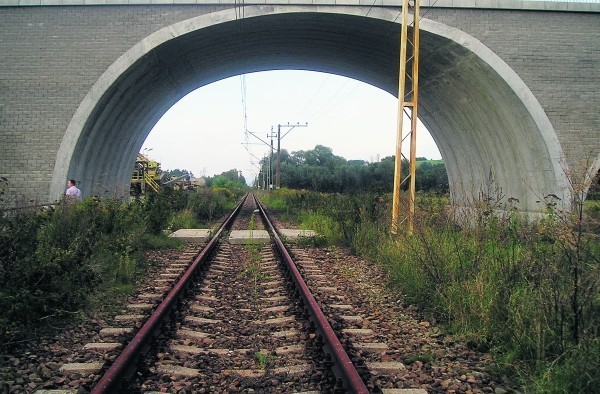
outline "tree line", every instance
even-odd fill
[[[247,188],[246,181],[241,172],[236,169],[232,169],[217,175],[204,177],[206,182],[206,187],[214,187],[234,189],[237,188]],[[192,172],[185,169],[165,170],[165,172],[169,178],[177,178],[181,176],[187,175],[191,178],[195,178]]]
[[[285,150],[281,150],[281,186],[293,189],[304,189],[321,192],[340,193],[377,192],[381,193],[392,192],[394,177],[394,156],[387,157],[378,162],[370,163],[363,160],[347,160],[342,157],[334,155],[332,149],[318,144],[314,149],[289,153]],[[442,194],[449,192],[448,180],[444,163],[432,163],[423,158],[417,158],[416,181],[416,189],[420,191],[433,192]],[[255,186],[262,188],[266,187],[269,170],[269,157],[260,161],[261,170],[255,182]],[[402,176],[403,180],[408,174],[408,161],[403,160],[402,169]],[[276,159],[275,154],[271,164],[273,174],[275,174]]]

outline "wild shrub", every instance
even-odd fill
[[[389,272],[392,287],[406,296],[408,301],[418,305],[433,318],[444,323],[450,331],[463,337],[481,350],[494,349],[499,364],[506,370],[522,376],[527,385],[537,392],[588,392],[600,379],[600,371],[597,367],[598,333],[600,325],[600,244],[596,235],[587,231],[591,227],[581,205],[571,214],[556,211],[552,201],[547,204],[548,216],[537,224],[528,223],[509,207],[506,215],[498,216],[493,214],[502,199],[500,189],[490,189],[468,219],[460,217],[465,211],[448,209],[446,198],[417,195],[417,212],[415,229],[412,235],[402,232],[395,237],[389,233],[391,208],[389,195],[366,195],[354,196],[306,194],[302,199],[303,205],[296,204],[293,197],[288,197],[284,202],[298,211],[302,222],[325,235],[329,242],[349,246],[353,251],[381,264]],[[470,223],[475,225],[460,227],[457,223]]]
[[[208,224],[216,220],[223,215],[233,209],[233,208],[243,193],[241,190],[231,190],[223,188],[211,188],[205,187],[198,190],[194,193],[188,193],[187,207],[195,216],[196,223],[201,224]]]
[[[168,227],[169,231],[176,231],[180,229],[198,228],[199,224],[197,218],[194,213],[191,209],[188,208],[181,211],[174,213],[169,220]]]
[[[169,197],[174,194],[178,195],[181,193],[174,193],[168,189],[161,189],[160,193],[149,193],[143,203],[143,210],[147,228],[152,234],[158,234],[165,228],[172,213]]]
[[[120,201],[88,199],[78,204],[64,202],[49,209],[6,211],[0,218],[0,331],[3,335],[0,346],[5,346],[13,340],[57,317],[70,316],[87,307],[92,295],[117,294],[121,291],[130,291],[137,275],[146,265],[145,251],[156,247],[175,246],[174,240],[147,232],[148,205],[139,202],[125,203]]]

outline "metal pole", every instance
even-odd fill
[[[281,140],[291,131],[297,127],[307,127],[308,123],[301,125],[298,121],[298,123],[294,125],[290,125],[288,121],[288,125],[284,125],[278,124],[277,139],[278,139],[277,148],[277,156],[276,179],[276,188],[281,188],[281,163],[280,154],[281,148],[280,150]],[[281,128],[286,127],[290,129],[281,137]]]
[[[403,115],[405,92],[406,60],[406,52],[408,29],[407,17],[408,15],[408,0],[402,0],[402,6],[400,51],[399,68],[399,80],[398,105],[395,164],[394,177],[392,215],[392,223],[391,230],[392,234],[397,234],[399,222],[399,210],[401,194],[401,179],[402,143]]]
[[[263,159],[262,170],[262,180],[263,190],[266,190],[266,154]]]
[[[271,182],[269,186],[270,189],[272,189],[273,183],[273,168],[272,164],[273,156],[273,133],[271,133],[271,141],[270,160],[270,168]]]
[[[281,162],[280,155],[281,133],[281,125],[278,125],[277,138],[277,155],[276,176],[276,187],[278,190],[281,186],[281,168],[280,170]]]
[[[418,81],[419,59],[419,21],[420,9],[419,0],[415,0],[414,4],[413,41],[412,87],[413,93],[412,97],[411,118],[411,134],[410,157],[410,175],[409,198],[409,216],[408,229],[409,235],[413,233],[414,226],[415,206],[416,170],[416,146],[418,111]]]
[[[397,234],[400,221],[401,185],[410,178],[408,198],[408,217],[404,216],[404,219],[408,219],[408,226],[407,231],[410,235],[414,229],[416,172],[416,140],[418,97],[419,41],[419,0],[413,0],[412,41],[408,37],[408,19],[410,6],[410,0],[403,0],[402,9],[402,21],[400,49],[399,80],[398,105],[398,119],[394,188],[392,222],[392,233]],[[407,137],[402,137],[403,115],[405,111],[410,119],[410,141],[409,174],[405,179],[401,180],[402,150],[402,141]],[[412,50],[410,58],[406,59],[409,46]],[[407,89],[406,77],[410,78],[409,89]],[[409,70],[409,64],[413,65]]]

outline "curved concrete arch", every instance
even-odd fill
[[[114,62],[97,81],[79,106],[68,127],[57,155],[50,197],[60,196],[65,178],[72,177],[83,180],[93,194],[125,195],[128,188],[130,172],[135,156],[152,127],[171,106],[192,90],[224,78],[244,73],[280,69],[310,70],[336,74],[360,80],[395,95],[397,91],[398,11],[383,8],[328,6],[245,6],[245,18],[237,21],[234,8],[190,19],[164,28],[145,38]],[[420,118],[429,129],[447,164],[452,197],[456,204],[468,205],[490,186],[488,180],[490,172],[505,196],[520,199],[519,210],[536,211],[542,208],[536,201],[551,193],[560,196],[565,205],[570,201],[570,192],[565,173],[566,165],[558,139],[550,122],[534,95],[511,68],[480,41],[455,28],[425,19],[421,23]]]

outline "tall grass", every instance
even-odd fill
[[[291,201],[286,210],[298,209],[300,221],[308,216],[317,227],[321,222],[324,233],[330,242],[345,246],[379,264],[390,273],[392,287],[406,296],[407,301],[418,305],[427,313],[444,324],[451,332],[462,337],[477,349],[494,351],[499,367],[524,381],[526,391],[559,393],[594,392],[600,381],[598,328],[600,324],[600,248],[597,236],[581,230],[590,227],[582,216],[553,212],[544,220],[535,224],[527,223],[514,213],[499,217],[488,214],[494,209],[485,203],[477,209],[470,221],[456,217],[462,213],[446,208],[447,200],[434,197],[418,196],[418,210],[414,234],[393,236],[389,232],[390,220],[390,195],[343,196],[339,195],[317,196],[321,200],[314,205],[298,206],[299,197],[286,192]],[[474,227],[459,227],[456,223],[479,223]],[[303,196],[302,201],[312,201],[315,197]]]
[[[10,211],[0,211],[0,347],[4,347],[57,318],[76,315],[94,305],[101,307],[109,300],[114,300],[131,292],[137,279],[148,267],[147,250],[179,247],[180,241],[167,237],[163,231],[169,227],[185,227],[221,215],[236,203],[237,194],[227,191],[211,190],[202,194],[166,191],[129,202],[89,198],[80,203],[65,201],[51,208]]]

